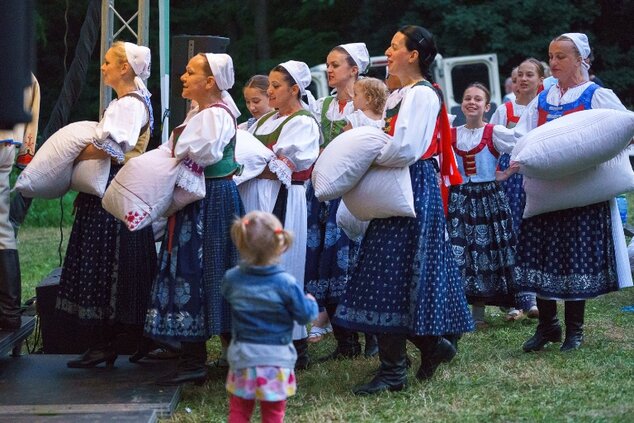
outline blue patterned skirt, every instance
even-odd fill
[[[519,173],[516,173],[508,179],[500,183],[506,195],[511,212],[513,223],[513,227],[516,237],[518,236],[526,201],[526,195],[523,186],[523,175]],[[510,154],[502,154],[498,162],[498,168],[502,171],[508,168],[510,160]]]
[[[519,238],[518,251],[518,284],[521,291],[534,292],[540,297],[565,300],[593,298],[599,295],[618,290],[615,253],[611,232],[612,228],[609,201],[583,207],[568,209],[542,214],[523,220]]]
[[[305,273],[305,291],[311,293],[317,300],[320,306],[324,306],[328,304],[337,304],[345,288],[347,280],[351,252],[359,246],[347,237],[342,229],[336,225],[336,215],[341,199],[319,202],[315,196],[312,184],[309,182],[306,190],[308,227],[307,238],[307,247]]]
[[[362,242],[357,260],[351,270],[351,276],[337,309],[335,323],[351,329],[372,333],[402,333],[410,335],[431,335],[458,334],[473,330],[473,324],[464,293],[463,282],[451,251],[451,246],[446,237],[446,222],[435,170],[432,160],[423,160],[410,166],[410,171],[417,218],[395,217],[372,220]]]
[[[206,179],[206,196],[203,200],[190,204],[172,216],[161,248],[159,273],[152,288],[151,301],[145,324],[145,332],[149,337],[160,340],[195,342],[207,340],[210,336],[231,332],[230,310],[229,305],[220,294],[220,286],[225,271],[235,266],[238,261],[238,252],[230,238],[230,228],[235,218],[244,215],[244,208],[235,184],[231,179]],[[170,223],[173,227],[170,252]]]
[[[101,205],[101,198],[80,192],[75,199],[75,217],[63,265],[56,305],[57,310],[81,324],[101,327],[106,323],[118,323],[140,325],[144,322],[152,283],[156,275],[157,261],[152,229],[148,227],[131,233],[121,222],[106,211]],[[112,165],[108,184],[122,166]]]
[[[448,230],[454,256],[461,270],[464,280],[465,292],[470,303],[482,302],[486,304],[507,306],[515,304],[513,294],[515,290],[514,275],[516,260],[516,239],[513,232],[513,224],[511,214],[504,191],[496,181],[479,183],[471,182],[451,187],[448,214]]]

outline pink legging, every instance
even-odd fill
[[[244,399],[234,395],[230,395],[228,423],[248,423],[253,412],[256,400],[252,399]],[[282,423],[284,420],[286,400],[276,401],[277,402],[267,401],[260,401],[260,407],[261,411],[262,423]]]

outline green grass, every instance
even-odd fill
[[[521,344],[534,333],[536,322],[531,320],[509,323],[503,321],[501,313],[493,307],[487,307],[487,318],[490,328],[464,336],[459,345],[459,353],[451,364],[441,366],[432,380],[422,383],[413,378],[420,359],[417,352],[411,345],[408,352],[414,364],[409,376],[410,385],[406,391],[362,398],[352,395],[351,388],[370,379],[371,373],[378,365],[378,359],[358,359],[313,365],[308,371],[298,372],[298,394],[289,399],[287,409],[288,422],[528,422],[634,422],[634,314],[621,311],[622,306],[634,305],[634,289],[628,289],[588,301],[586,315],[586,341],[581,350],[565,354],[559,352],[558,345],[552,345],[543,352],[527,354],[521,351]],[[24,299],[33,296],[40,280],[60,264],[57,249],[59,241],[59,228],[38,228],[28,221],[19,233]],[[227,396],[224,387],[224,374],[219,369],[210,369],[210,381],[203,387],[186,386],[176,412],[169,422],[226,422]],[[310,347],[310,356],[315,359],[334,349],[334,341],[330,335],[323,341]],[[211,360],[219,356],[219,341],[214,339],[209,342]],[[629,223],[634,223],[634,195],[629,195]],[[65,245],[70,233],[70,227],[64,226]],[[564,308],[559,306],[561,318]]]

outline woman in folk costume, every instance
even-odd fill
[[[67,363],[70,368],[89,368],[105,362],[110,367],[118,357],[113,342],[119,332],[132,332],[140,338],[152,281],[156,274],[156,255],[152,229],[148,228],[137,232],[129,232],[124,224],[102,208],[100,197],[79,192],[75,201],[75,218],[63,266],[56,306],[61,320],[69,318],[89,327],[94,336],[92,345],[82,356]],[[82,151],[76,161],[109,158],[112,162],[110,170],[109,183],[122,166],[124,160],[144,152],[149,139],[152,121],[152,111],[149,99],[150,95],[142,81],[150,76],[150,49],[131,43],[115,42],[107,52],[101,69],[104,83],[115,90],[117,97],[109,104],[96,128],[97,139]]]
[[[304,281],[306,254],[307,216],[305,181],[309,179],[312,167],[319,153],[320,131],[317,123],[301,99],[305,94],[310,101],[315,101],[306,89],[311,81],[310,71],[305,63],[291,60],[276,66],[269,74],[269,105],[277,110],[263,116],[250,128],[250,132],[274,152],[276,156],[259,176],[240,185],[239,190],[247,212],[257,210],[273,213],[294,236],[296,241],[281,257],[281,266],[296,279],[303,289]],[[308,367],[307,336],[306,327],[295,324],[293,339],[298,355],[296,368],[300,369]]]
[[[159,274],[154,283],[144,330],[148,336],[159,341],[180,341],[182,353],[175,371],[160,378],[157,383],[165,385],[181,384],[187,382],[203,383],[207,375],[205,342],[213,335],[229,334],[231,330],[230,309],[220,292],[220,286],[224,272],[238,263],[238,253],[230,238],[230,228],[235,217],[244,215],[244,209],[232,176],[240,169],[234,158],[236,135],[236,122],[239,112],[227,90],[234,85],[234,72],[230,55],[205,53],[191,58],[181,79],[183,86],[182,96],[196,102],[197,106],[189,113],[184,122],[172,132],[168,146],[176,158],[183,159],[189,169],[179,176],[181,183],[187,183],[188,174],[205,173],[206,197],[189,205],[170,217],[167,231],[161,247]]]
[[[517,67],[516,86],[517,84],[516,98],[497,108],[490,120],[490,124],[503,125],[510,129],[514,128],[526,107],[536,96],[544,78],[545,71],[541,62],[533,58],[528,58]],[[523,187],[523,178],[521,174],[517,173],[501,183],[508,200],[512,215],[514,234],[518,236],[525,204],[525,193]],[[520,320],[525,312],[529,318],[538,318],[538,311],[534,294],[517,294],[515,306],[508,311],[505,320]],[[510,161],[510,155],[506,153],[501,155],[498,164],[499,170],[503,171],[507,169]]]
[[[308,230],[305,284],[306,290],[315,296],[320,306],[325,308],[328,317],[323,316],[322,320],[332,319],[339,299],[345,287],[350,261],[358,245],[350,240],[336,223],[336,216],[341,198],[320,203],[315,196],[312,184],[309,181],[307,188],[308,218]],[[317,100],[312,110],[320,124],[324,139],[323,148],[342,132],[347,123],[346,117],[354,113],[353,96],[353,87],[360,74],[365,72],[369,64],[369,54],[364,42],[338,45],[331,50],[326,59],[329,87],[336,89],[336,94]],[[332,328],[337,344],[335,351],[321,360],[358,356],[361,350],[357,333],[346,329],[335,324]],[[366,354],[369,356],[377,354],[376,338],[369,334],[366,340]],[[319,326],[315,326],[310,333],[319,334]]]
[[[467,305],[459,272],[446,237],[446,223],[437,176],[435,154],[441,153],[441,174],[455,184],[460,181],[451,149],[448,116],[442,102],[442,94],[429,83],[429,70],[437,52],[432,34],[420,26],[405,26],[395,34],[386,52],[389,73],[398,76],[403,87],[391,93],[386,105],[386,121],[387,143],[377,160],[377,164],[392,167],[409,166],[414,197],[415,217],[394,217],[371,220],[361,245],[359,256],[338,307],[335,322],[350,329],[378,333],[380,368],[371,382],[355,388],[354,392],[360,395],[402,390],[407,382],[406,340],[410,339],[421,352],[421,364],[416,376],[419,380],[429,379],[440,364],[451,360],[456,353],[455,347],[443,335],[455,337],[474,328]],[[443,135],[440,143],[437,136],[440,131]]]
[[[580,348],[583,338],[585,300],[619,289],[619,282],[631,277],[629,267],[625,270],[617,267],[615,250],[627,247],[613,240],[610,201],[541,214],[523,220],[520,231],[518,249],[519,290],[536,293],[539,312],[539,322],[535,335],[524,343],[523,348],[526,352],[541,350],[548,342],[561,342],[562,330],[557,317],[557,300],[565,300],[565,340],[560,348],[562,352]],[[625,110],[624,106],[612,90],[602,88],[588,79],[590,48],[587,35],[579,33],[566,33],[555,38],[549,45],[549,63],[554,77],[558,79],[557,83],[539,94],[527,107],[515,128],[516,137],[521,137],[534,128],[563,115],[586,109],[602,108]],[[517,168],[512,162],[510,168]]]

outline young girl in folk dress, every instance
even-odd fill
[[[517,67],[516,78],[516,98],[496,110],[491,119],[490,124],[503,125],[510,129],[514,128],[526,107],[535,97],[544,78],[544,68],[541,62],[533,58],[528,58]],[[512,214],[514,234],[518,237],[521,222],[525,204],[525,193],[523,189],[523,176],[518,173],[500,183],[507,197]],[[517,320],[523,317],[525,311],[530,318],[538,318],[538,311],[535,296],[531,294],[516,295],[516,308],[511,308],[506,315],[506,320]],[[498,164],[499,170],[504,171],[509,167],[510,154],[501,154]]]
[[[497,162],[501,152],[510,152],[514,144],[513,134],[500,125],[485,124],[483,117],[490,107],[490,93],[481,83],[473,83],[465,90],[461,107],[466,119],[466,124],[452,130],[454,151],[457,155],[459,169],[463,180],[462,185],[451,186],[448,213],[448,228],[454,255],[462,271],[467,298],[473,305],[473,315],[476,325],[484,325],[484,304],[506,306],[513,304],[516,237],[513,232],[511,212],[504,191],[495,179]]]
[[[283,229],[279,220],[272,214],[254,210],[234,223],[231,230],[231,236],[240,253],[241,263],[226,273],[222,283],[222,293],[231,306],[233,326],[229,355],[230,368],[225,386],[230,394],[229,422],[249,422],[256,400],[260,400],[262,422],[283,422],[286,398],[295,394],[296,388],[294,369],[297,354],[292,341],[294,321],[304,325],[317,316],[317,303],[310,294],[304,294],[294,277],[285,271],[279,263],[281,255],[291,246],[292,235]]]
[[[248,80],[243,89],[243,94],[247,108],[253,117],[238,125],[238,129],[248,130],[259,118],[273,110],[273,109],[269,104],[269,98],[267,92],[269,81],[267,75],[254,75]]]

